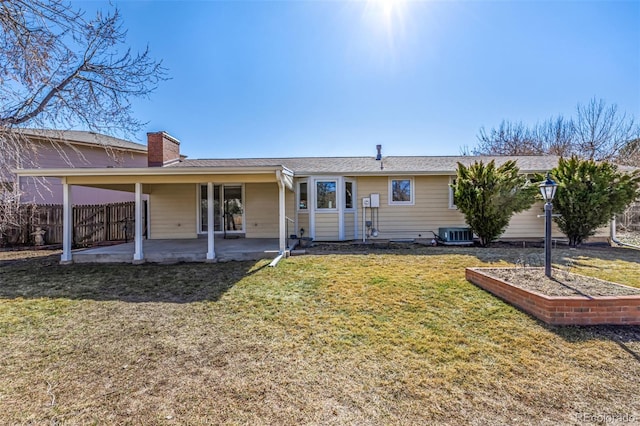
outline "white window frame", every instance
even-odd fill
[[[454,192],[452,187],[451,186],[454,182],[456,180],[457,176],[451,176],[449,177],[448,186],[449,200],[449,204],[448,208],[453,210],[457,210],[457,206],[454,203]]]
[[[343,196],[344,209],[345,211],[352,212],[356,210],[357,204],[357,198],[356,181],[353,179],[345,179],[347,178],[343,179],[343,193],[342,198]],[[348,208],[347,209],[346,202],[346,184],[349,183],[352,185],[352,207]]]
[[[415,179],[412,177],[399,176],[397,177],[389,177],[388,184],[388,205],[415,205]],[[401,181],[406,180],[410,181],[410,201],[393,201],[393,181]]]
[[[338,204],[341,203],[340,198],[342,192],[340,189],[340,179],[332,178],[319,178],[314,180],[313,188],[314,202],[314,210],[318,212],[334,212],[338,211]],[[328,208],[322,208],[318,206],[318,196],[317,185],[322,182],[330,182],[334,183],[335,187],[335,206]]]
[[[311,208],[311,198],[312,192],[310,187],[310,183],[308,179],[304,179],[297,182],[296,201],[296,210],[301,213],[308,213]],[[302,184],[307,184],[307,203],[306,208],[300,208],[300,195],[301,193],[300,188]]]
[[[230,233],[242,234],[247,232],[246,223],[246,208],[245,187],[245,183],[220,183],[214,182],[214,186],[220,186],[220,197],[224,199],[224,186],[241,186],[241,195],[243,203],[242,210],[242,216],[243,230],[230,230],[225,232]],[[196,184],[196,201],[197,223],[197,235],[206,235],[207,232],[201,232],[203,221],[207,221],[207,217],[202,217],[201,209],[201,187],[207,187],[207,183],[201,183]],[[214,231],[216,235],[225,233],[223,228],[221,231]],[[221,224],[222,228],[224,225],[224,219]],[[210,194],[206,195],[210,197]],[[218,215],[220,212],[216,212]]]

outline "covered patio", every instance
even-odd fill
[[[148,262],[207,262],[269,258],[288,255],[286,202],[288,189],[290,202],[293,207],[293,172],[280,165],[247,165],[227,166],[223,165],[210,167],[180,167],[41,169],[15,170],[19,176],[34,176],[59,177],[62,182],[63,208],[63,250],[60,263],[117,262],[143,263]],[[81,186],[134,192],[135,198],[134,241],[121,245],[72,251],[73,234],[72,191],[73,186]],[[246,238],[224,239],[215,226],[214,212],[221,209],[214,207],[214,197],[198,198],[199,191],[206,189],[206,194],[215,194],[214,187],[223,184],[234,184],[244,193],[251,184],[251,194],[243,208],[252,226],[243,229]],[[148,222],[146,230],[143,218],[143,198],[145,194],[149,196]]]
[[[207,262],[208,241],[206,237],[197,239],[171,239],[143,240],[144,260],[148,262],[167,263],[190,262]],[[280,254],[279,239],[275,238],[248,238],[226,239],[216,236],[215,240],[216,262],[266,259],[275,258]],[[130,242],[116,245],[73,250],[73,262],[78,263],[130,263],[134,260],[135,242]]]

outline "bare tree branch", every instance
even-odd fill
[[[634,138],[637,127],[633,118],[623,112],[619,114],[617,104],[607,106],[604,100],[592,98],[586,105],[578,104],[574,128],[576,150],[586,158],[598,161],[605,160],[614,160],[622,148]]]
[[[575,117],[567,119],[562,116],[548,119],[529,128],[521,122],[502,121],[498,128],[492,128],[489,132],[482,126],[478,135],[479,144],[471,151],[475,154],[496,155],[536,155],[549,154],[567,157],[574,155],[583,158],[599,161],[607,160],[632,165],[640,166],[640,157],[633,154],[639,149],[634,141],[640,139],[640,127],[631,116],[619,111],[616,104],[607,106],[604,100],[592,98],[586,105],[578,104]]]
[[[133,53],[125,44],[126,32],[122,27],[120,14],[116,8],[105,14],[99,12],[91,19],[86,19],[84,13],[66,0],[0,0],[0,151],[0,183],[15,181],[11,169],[25,167],[37,167],[37,146],[19,132],[20,128],[69,129],[81,129],[125,137],[133,134],[145,124],[134,116],[131,103],[134,98],[148,96],[166,76],[166,70],[150,56],[148,48],[139,53]],[[10,185],[3,185],[0,189],[0,221],[9,222],[11,209],[19,200],[19,185],[11,185],[11,191],[6,190]],[[51,145],[58,147],[65,142],[51,139]],[[58,149],[63,158],[63,150]]]

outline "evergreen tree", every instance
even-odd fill
[[[528,209],[534,203],[537,187],[529,183],[526,176],[520,174],[515,161],[509,160],[497,168],[494,159],[486,165],[481,161],[468,166],[458,163],[456,182],[451,185],[454,192],[455,204],[464,215],[467,223],[479,238],[482,246],[487,246],[504,232],[513,214]]]
[[[631,173],[620,173],[616,165],[606,162],[597,163],[592,160],[582,160],[573,155],[570,159],[561,158],[556,168],[550,173],[559,185],[553,202],[554,212],[561,215],[554,220],[569,239],[570,245],[577,246],[590,236],[594,235],[598,228],[608,224],[615,214],[623,212],[627,205],[632,202],[640,196],[640,174],[637,170]]]

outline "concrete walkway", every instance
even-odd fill
[[[146,262],[168,263],[185,262],[206,262],[207,239],[202,237],[197,239],[161,240],[143,240],[143,247],[144,258]],[[249,238],[227,239],[215,237],[215,245],[216,261],[247,260],[255,260],[265,258],[275,258],[279,253],[279,239],[255,239]],[[130,242],[117,245],[74,250],[72,254],[74,263],[129,263],[133,262],[134,243]]]

